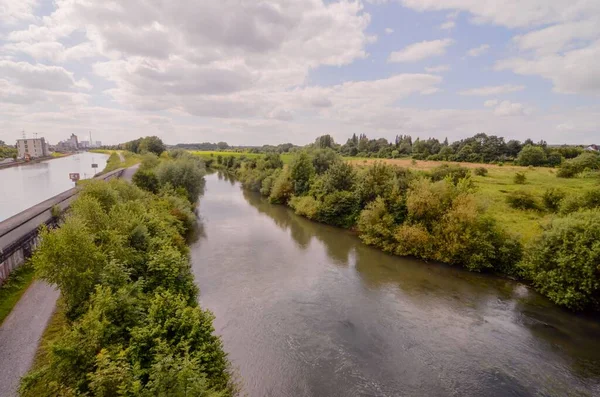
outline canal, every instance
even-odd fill
[[[364,245],[350,232],[311,222],[294,214],[286,207],[272,205],[256,194],[242,191],[237,183],[213,173],[207,177],[206,191],[199,208],[202,224],[199,238],[191,247],[193,269],[200,291],[200,304],[214,312],[216,330],[222,337],[234,369],[245,392],[250,396],[531,396],[600,395],[600,323],[571,314],[556,307],[525,286],[509,280],[471,273],[446,266],[390,256]]]
[[[103,171],[109,155],[85,152],[69,156],[26,165],[0,169],[0,222],[20,212],[69,189],[74,186],[69,177],[69,173],[80,173],[81,180],[93,177],[95,172]],[[92,162],[99,165],[95,171],[91,166]]]

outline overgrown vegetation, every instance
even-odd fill
[[[16,159],[18,152],[17,148],[14,146],[10,146],[5,144],[5,142],[0,140],[0,160],[11,158]]]
[[[156,172],[158,181],[153,193],[121,180],[101,181],[93,180],[82,183],[81,191],[60,229],[41,231],[41,243],[31,260],[39,277],[60,287],[65,324],[45,349],[44,360],[22,381],[21,394],[27,396],[85,395],[108,396],[226,396],[231,394],[228,361],[212,325],[213,315],[197,306],[198,292],[191,273],[185,235],[195,222],[192,203],[197,200],[204,170],[201,161],[189,158],[167,158],[159,163],[149,158],[144,161],[143,172]]]
[[[12,272],[8,278],[0,287],[0,326],[10,313],[21,297],[25,292],[33,280],[34,274],[34,267],[28,264],[25,264]]]
[[[356,230],[364,242],[396,255],[411,256],[458,265],[472,271],[491,271],[507,274],[530,282],[557,303],[575,310],[581,310],[596,306],[593,294],[584,294],[578,304],[571,304],[568,300],[551,298],[551,294],[568,294],[568,284],[558,284],[550,289],[541,287],[547,278],[537,274],[540,268],[530,254],[525,261],[522,254],[540,246],[540,239],[547,239],[545,233],[529,240],[508,232],[504,223],[498,224],[506,210],[498,213],[486,210],[489,206],[488,197],[498,199],[521,219],[541,220],[600,207],[600,189],[591,189],[577,195],[571,190],[547,189],[538,191],[539,175],[558,181],[551,173],[522,168],[517,173],[519,181],[512,181],[516,174],[514,168],[500,169],[506,181],[499,184],[497,175],[479,171],[472,174],[467,168],[445,164],[427,171],[406,169],[378,162],[362,167],[351,166],[332,150],[320,148],[296,153],[287,165],[277,159],[277,154],[257,158],[221,157],[215,165],[236,174],[244,188],[259,192],[273,203],[287,204],[298,214],[316,221]],[[590,246],[585,227],[572,228],[572,233],[559,234],[565,247],[580,239]],[[494,196],[488,196],[488,190],[479,191],[473,177],[489,186],[528,182],[517,190],[502,191],[495,187]],[[591,256],[576,266],[598,266]],[[594,283],[600,283],[598,273],[593,274]],[[513,230],[519,234],[525,230],[520,227]]]

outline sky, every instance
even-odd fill
[[[158,135],[168,144],[225,141],[236,146],[285,143],[306,144],[326,133],[342,144],[354,133],[391,139],[401,133],[415,137],[457,140],[482,132],[511,139],[577,144],[600,143],[600,0],[271,0],[0,0],[0,139],[12,144],[24,131],[28,138],[38,134],[54,144],[75,132],[84,141],[91,131],[94,139],[110,145],[148,135]]]

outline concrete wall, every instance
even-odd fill
[[[0,223],[0,285],[6,280],[12,271],[22,265],[29,258],[39,242],[38,235],[38,230],[41,225],[45,224],[51,227],[56,227],[56,220],[52,215],[52,209],[55,205],[63,211],[67,209],[76,197],[78,190],[77,188],[73,188],[56,196],[34,206]],[[125,169],[119,169],[97,177],[97,179],[109,180],[120,177]]]

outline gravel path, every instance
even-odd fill
[[[42,281],[35,280],[21,298],[12,311],[0,327],[0,396],[5,397],[17,396],[17,391],[21,377],[27,373],[33,361],[40,339],[55,308],[56,302],[60,292],[52,286]]]
[[[33,362],[40,339],[56,306],[56,301],[60,292],[52,286],[42,281],[35,280],[0,326],[0,397],[10,397],[17,396],[17,391],[21,377],[26,374]],[[140,165],[136,165],[125,170],[121,177],[129,181]]]

